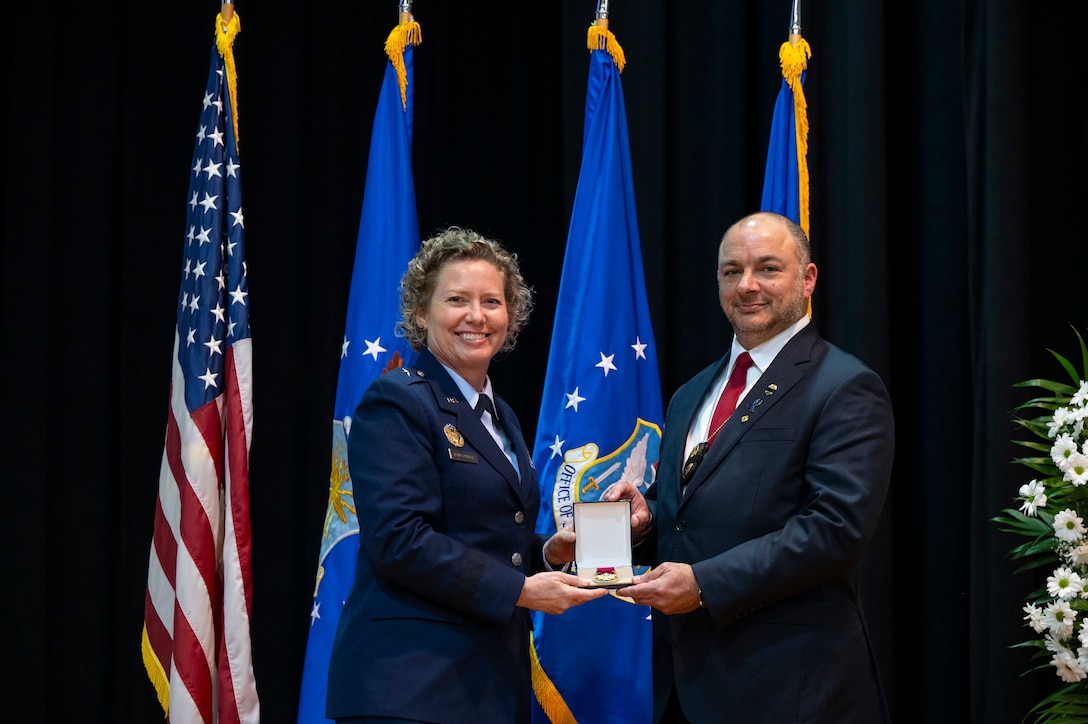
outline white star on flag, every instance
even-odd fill
[[[601,361],[595,365],[595,366],[603,369],[605,377],[607,377],[609,370],[618,370],[613,363],[614,355],[615,354],[606,356],[602,351],[601,354]]]
[[[386,349],[380,346],[380,336],[372,342],[369,340],[365,340],[367,348],[363,353],[364,355],[369,354],[376,361],[379,353],[387,351]]]

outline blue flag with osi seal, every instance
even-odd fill
[[[389,58],[375,114],[344,337],[333,420],[332,459],[328,506],[323,529],[301,688],[298,716],[299,724],[324,723],[329,658],[342,607],[355,576],[359,548],[358,525],[346,453],[347,432],[354,409],[370,381],[386,371],[413,363],[416,356],[404,338],[395,336],[395,326],[400,317],[399,281],[420,243],[411,161],[413,108],[412,47],[421,41],[420,25],[412,21],[399,24],[388,37],[385,48]]]
[[[620,77],[624,61],[622,50],[608,29],[593,26],[589,35],[590,61],[581,170],[572,213],[534,450],[542,501],[536,532],[550,534],[573,519],[573,503],[598,500],[609,484],[625,479],[644,491],[653,480],[659,454],[663,413],[657,356],[645,288],[624,102]],[[649,722],[652,714],[650,609],[611,594],[554,616],[534,611],[534,721],[632,724]]]

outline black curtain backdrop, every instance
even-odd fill
[[[865,360],[884,377],[895,403],[898,441],[892,493],[865,568],[866,608],[897,722],[1019,722],[1033,702],[1060,683],[1051,669],[1029,673],[1021,605],[1038,580],[1015,572],[1007,551],[1019,541],[990,522],[1030,476],[1016,465],[1012,411],[1030,395],[1014,382],[1063,374],[1046,348],[1079,357],[1072,328],[1086,331],[1084,225],[1076,218],[1088,191],[1082,32],[1088,5],[1077,0],[919,0],[901,3],[813,0],[802,3],[802,33],[814,49],[807,80],[814,257],[820,269],[812,316],[826,337]],[[3,78],[3,235],[0,274],[3,404],[4,709],[10,721],[150,722],[163,718],[139,657],[142,610],[165,425],[188,174],[218,4],[41,2],[9,9]],[[265,722],[294,722],[329,475],[332,409],[373,115],[386,60],[382,43],[397,20],[395,0],[314,4],[243,0],[235,7],[243,26],[235,46],[254,350],[255,424],[251,455],[253,558],[252,653]],[[415,179],[421,232],[459,223],[498,238],[519,254],[539,304],[515,351],[492,367],[494,381],[533,438],[580,156],[588,55],[585,43],[596,0],[526,3],[419,0],[412,6],[424,36],[415,53]],[[788,32],[791,0],[656,2],[610,2],[611,27],[626,52],[625,93],[646,277],[666,399],[684,380],[725,351],[731,331],[717,304],[714,269],[717,243],[728,224],[759,205],[771,112],[780,81],[777,53]]]

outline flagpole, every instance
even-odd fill
[[[399,23],[402,25],[413,21],[411,10],[412,0],[398,0]]]
[[[794,91],[795,113],[795,130],[797,141],[797,157],[799,181],[798,222],[805,234],[809,235],[809,182],[807,160],[807,105],[805,101],[799,73],[795,81],[790,81],[790,88]],[[800,0],[793,0],[789,33],[789,47],[801,56],[795,61],[801,63],[801,74],[807,66],[807,60],[811,51],[801,35]],[[808,301],[808,317],[812,317],[812,297]],[[783,63],[784,78],[786,69]]]
[[[233,2],[223,2],[221,5],[221,13],[224,25],[224,33],[234,14],[233,7]]]
[[[811,50],[801,34],[800,0],[793,0],[789,33],[789,47],[783,44],[779,59],[782,63],[783,76],[787,81],[794,96],[795,130],[796,135],[799,182],[799,217],[797,221],[807,235],[809,231],[809,203],[807,155],[807,136],[808,132],[807,107],[803,92],[803,76]],[[788,62],[794,67],[787,72],[787,56],[782,51],[792,55]],[[811,299],[809,309],[811,317]]]
[[[598,0],[596,14],[596,20],[595,25],[603,30],[608,30],[608,0]]]

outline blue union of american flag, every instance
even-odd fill
[[[165,445],[161,465],[146,597],[142,649],[146,671],[171,722],[259,722],[260,714],[252,666],[250,634],[251,580],[251,535],[249,519],[249,453],[252,428],[251,346],[240,166],[237,144],[231,41],[238,28],[236,15],[229,24],[217,19],[217,38],[202,104],[191,167]],[[225,46],[223,34],[232,29]]]
[[[179,359],[185,378],[185,399],[189,410],[195,410],[221,394],[226,348],[250,337],[248,293],[244,255],[244,221],[241,196],[241,170],[232,121],[233,113],[224,93],[225,79],[221,60],[210,74],[194,150],[187,210],[184,262],[178,309],[178,333],[182,336]]]
[[[193,157],[187,209],[184,261],[178,307],[179,363],[185,379],[185,402],[189,411],[195,411],[223,393],[227,348],[250,338],[248,293],[244,255],[244,221],[241,197],[241,170],[232,121],[233,111],[226,99],[224,74],[221,58],[209,75]]]

